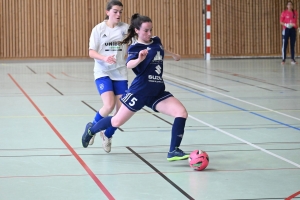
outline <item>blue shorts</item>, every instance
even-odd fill
[[[126,93],[126,92],[128,88],[128,81],[126,80],[111,80],[107,75],[106,77],[102,77],[95,80],[95,83],[97,88],[100,95],[104,93],[105,92],[109,91],[113,91],[115,95],[120,95]]]
[[[136,112],[146,106],[152,109],[153,111],[157,112],[159,112],[155,109],[157,104],[165,99],[166,99],[173,96],[170,92],[165,91],[156,96],[150,96],[138,95],[130,93],[123,94],[123,95],[120,99],[121,102],[130,110],[134,112]]]

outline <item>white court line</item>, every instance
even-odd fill
[[[233,138],[249,145],[264,152],[277,158],[293,165],[299,168],[300,168],[300,165],[287,159],[282,157],[267,150],[260,147],[245,140],[229,133],[225,131],[207,123],[197,118],[192,116],[189,114],[188,116],[192,119],[205,125],[209,127],[227,135]]]
[[[245,101],[228,95],[218,92],[215,91],[210,89],[193,84],[179,79],[178,78],[174,78],[170,76],[166,75],[164,75],[164,77],[168,77],[167,78],[175,80],[186,84],[206,90],[220,95],[233,99],[247,104],[257,107],[273,112],[290,118],[300,121],[300,119],[283,113],[279,112],[275,110],[270,109],[262,106]]]

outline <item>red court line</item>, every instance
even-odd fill
[[[57,79],[55,76],[48,72],[46,73],[55,79]]]
[[[35,108],[43,118],[46,122],[51,128],[59,138],[69,150],[78,161],[83,167],[94,181],[107,197],[108,199],[113,200],[115,199],[100,181],[97,177],[92,171],[80,157],[75,151],[68,143],[58,131],[52,124],[38,107],[22,88],[10,74],[8,74],[8,75],[16,85],[22,92]]]
[[[24,176],[26,175],[20,176],[0,176],[0,179],[4,179],[23,178],[21,179],[28,178],[40,178],[59,177],[72,177],[85,176],[89,176],[86,174],[53,174],[51,175],[42,175]],[[148,175],[157,174],[157,172],[153,171],[151,172],[125,172],[115,173],[97,174],[95,175],[102,176],[111,176],[130,175]],[[264,171],[271,170],[299,170],[299,168],[283,168],[281,169],[259,169],[239,170],[213,170],[207,169],[204,171],[211,172],[238,172],[251,171],[255,171],[266,170]],[[176,174],[191,173],[195,173],[195,171],[191,169],[192,170],[174,171],[170,171],[172,172],[167,171],[161,172],[159,173],[166,174]]]
[[[64,72],[60,72],[63,74],[68,77],[74,78],[70,76]]]
[[[300,195],[300,191],[299,191],[294,194],[286,198],[285,200],[290,200],[294,198],[299,195]]]

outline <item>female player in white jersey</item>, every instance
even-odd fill
[[[163,59],[165,53],[171,55],[175,61],[180,60],[180,56],[164,49],[162,45],[159,37],[152,37],[152,22],[150,18],[146,16],[142,16],[138,14],[134,14],[131,19],[131,24],[128,31],[128,35],[123,42],[127,44],[130,44],[133,37],[137,37],[137,41],[130,45],[128,49],[127,68],[132,69],[136,76],[128,90],[121,98],[122,106],[114,117],[105,117],[96,124],[88,123],[82,138],[82,143],[83,147],[87,147],[90,140],[94,134],[109,127],[119,127],[132,117],[136,111],[140,110],[143,106],[147,106],[158,112],[171,116],[175,118],[172,128],[171,142],[169,151],[166,159],[170,161],[187,159],[189,155],[183,152],[179,147],[181,143],[184,132],[185,124],[188,114],[185,108],[180,101],[176,99],[173,95],[165,90],[165,85],[162,77],[163,71]]]
[[[123,9],[123,6],[121,2],[116,0],[112,0],[107,3],[106,14],[107,16],[105,20],[94,27],[91,32],[89,44],[89,56],[95,60],[94,69],[94,77],[96,86],[101,96],[103,102],[103,106],[96,114],[93,121],[94,124],[104,117],[108,116],[116,106],[116,111],[120,108],[121,104],[120,99],[121,95],[124,94],[128,87],[126,62],[125,58],[127,49],[126,50],[127,45],[119,43],[123,40],[127,33],[129,25],[120,21]],[[115,127],[111,127],[100,133],[102,140],[102,146],[106,152],[110,152],[111,148],[111,138],[117,128]],[[94,141],[94,137],[90,140],[90,146]]]

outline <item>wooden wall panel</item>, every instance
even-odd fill
[[[106,0],[0,0],[0,58],[54,58],[77,57],[88,57],[88,46],[90,33],[93,27],[105,19]],[[151,17],[153,21],[154,25],[153,33],[161,37],[165,47],[180,54],[184,57],[203,57],[203,32],[202,0],[122,0],[124,7],[123,21],[129,23],[129,19],[132,14],[136,12]]]
[[[105,12],[106,0],[0,0],[0,59],[7,58],[54,58],[77,57],[88,57],[88,45],[91,29],[105,18]],[[279,24],[280,14],[285,7],[286,0],[211,0],[212,5],[211,10],[211,57],[271,56],[281,56],[281,28]],[[154,25],[153,34],[160,36],[165,47],[186,57],[203,57],[204,51],[204,37],[202,9],[203,0],[122,0],[124,7],[123,21],[129,23],[130,16],[135,12],[152,17]],[[300,11],[300,0],[294,0],[294,8]],[[300,52],[300,45],[297,41],[296,52]]]
[[[211,57],[221,57],[264,56],[280,56],[281,54],[282,41],[281,32],[282,30],[279,22],[281,13],[286,7],[286,0],[211,0],[212,7],[211,42]],[[294,8],[299,11],[300,0],[294,0]],[[297,41],[296,52],[300,51],[300,45]]]

